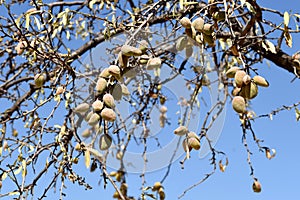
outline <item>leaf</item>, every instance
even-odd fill
[[[22,17],[22,15],[20,15],[15,21],[16,24],[19,29],[20,27],[20,21]]]
[[[184,6],[183,8],[184,0],[180,0],[179,4],[180,8],[180,10],[183,10]]]
[[[289,24],[290,17],[288,12],[286,10],[284,13],[284,26],[287,28]]]
[[[256,12],[252,5],[248,2],[245,2],[246,5],[248,10],[252,13],[255,13]]]
[[[41,29],[41,25],[39,19],[37,17],[33,16],[35,21],[35,23],[39,31]]]
[[[9,194],[7,195],[11,196],[15,195],[19,195],[19,192],[17,191],[12,191],[14,192],[9,192]]]
[[[295,111],[296,117],[296,121],[299,121],[300,119],[300,111],[296,106]]]
[[[224,166],[222,163],[222,160],[219,161],[219,167],[221,172],[225,172],[225,170],[229,163],[228,160],[228,158],[226,158],[226,162]]]
[[[70,40],[70,33],[67,29],[66,34],[66,39],[69,40]]]
[[[63,12],[58,13],[57,18],[60,18],[64,16],[65,15],[65,11],[61,11]]]
[[[292,48],[292,38],[291,34],[287,31],[285,31],[284,35],[286,43],[287,46],[291,48]]]
[[[295,17],[300,18],[300,14],[294,14]]]
[[[268,40],[265,40],[262,44],[262,46],[264,49],[273,53],[276,54],[276,49],[273,43]]]
[[[14,171],[14,174],[17,175],[22,171],[22,165],[20,165],[19,168]]]
[[[88,169],[89,168],[91,159],[90,156],[90,151],[88,150],[86,151],[85,152],[85,165]]]
[[[93,0],[89,2],[89,8],[92,9],[93,9],[93,5],[97,2],[97,0]]]
[[[275,149],[271,149],[271,152],[269,148],[268,147],[265,151],[266,155],[266,157],[270,160],[276,156],[276,150]]]
[[[26,14],[25,16],[26,20],[25,23],[25,27],[28,31],[29,28],[30,22],[30,14]]]
[[[6,179],[7,177],[7,172],[3,172],[3,175],[2,173],[1,179],[2,181]]]
[[[26,161],[25,158],[22,162],[22,169],[23,167],[22,175],[23,179],[27,174],[27,168]]]
[[[240,0],[241,4],[242,7],[246,2],[246,0]]]
[[[151,194],[145,193],[145,195],[153,199],[157,199],[156,198],[154,194]]]

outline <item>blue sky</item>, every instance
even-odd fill
[[[278,199],[300,199],[300,193],[299,186],[300,172],[299,151],[300,131],[299,122],[296,122],[295,114],[294,110],[281,112],[275,116],[273,116],[273,120],[266,118],[256,120],[253,124],[253,128],[258,137],[264,140],[264,145],[276,149],[277,153],[276,157],[271,160],[266,159],[265,154],[259,151],[249,138],[249,144],[253,153],[252,162],[255,171],[255,175],[260,181],[262,185],[262,192],[258,194],[251,191],[252,180],[249,174],[250,170],[246,160],[247,157],[245,149],[242,143],[242,133],[237,114],[231,108],[230,102],[228,102],[225,121],[220,137],[217,143],[216,148],[225,152],[229,158],[229,165],[224,174],[218,170],[215,174],[202,184],[188,192],[182,199],[186,200],[195,199],[221,199],[242,200],[255,199],[259,200]],[[258,96],[252,102],[252,106],[256,114],[265,114],[284,105],[290,105],[296,102],[300,101],[300,94],[299,92],[300,82],[297,80],[292,83],[290,82],[295,76],[274,65],[272,62],[270,66],[265,62],[257,65],[260,74],[267,78],[270,84],[270,88],[261,88]],[[185,169],[181,170],[179,160],[174,163],[169,176],[164,183],[167,199],[176,199],[188,187],[204,177],[205,174],[211,172],[211,167],[209,164],[209,156],[200,159],[197,152],[192,152],[192,158],[185,165]],[[114,190],[110,184],[106,190],[103,189],[103,183],[98,184],[100,174],[98,171],[91,174],[87,175],[86,179],[90,182],[94,189],[86,192],[82,187],[68,182],[66,191],[67,195],[65,199],[69,200],[98,198],[105,199],[111,199]],[[297,1],[291,0],[286,0],[283,4],[281,0],[267,1],[261,0],[257,2],[261,5],[282,11],[291,11],[294,13],[300,13],[300,8]],[[138,174],[131,174],[128,178],[129,194],[136,196],[141,192],[139,190],[141,179]],[[155,182],[161,180],[166,170],[165,168],[157,171],[146,174],[147,185],[151,186]],[[292,54],[297,51],[300,44],[299,35],[293,35],[293,48],[283,47],[287,53]],[[87,170],[81,160],[77,168],[82,171]],[[58,195],[52,194],[50,191],[48,199],[57,199]],[[44,183],[40,182],[41,189]]]

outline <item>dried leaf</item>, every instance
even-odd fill
[[[22,169],[23,167],[22,174],[23,179],[27,174],[27,167],[25,158],[22,162]]]
[[[273,43],[268,40],[265,40],[262,44],[262,46],[264,49],[273,53],[276,54],[276,49]]]
[[[299,121],[300,119],[300,111],[296,106],[295,111],[296,117],[296,121]]]
[[[88,150],[86,151],[85,152],[85,164],[86,168],[89,168],[91,159],[90,156],[90,151]]]
[[[222,160],[219,161],[219,167],[221,172],[225,172],[225,170],[229,163],[228,160],[228,158],[226,158],[226,162],[224,166],[222,163]]]
[[[265,154],[266,152],[266,156],[269,160],[275,157],[276,155],[276,150],[275,149],[271,149],[271,152],[270,149],[266,149]]]
[[[286,10],[284,13],[284,24],[285,28],[287,28],[289,24],[290,17],[288,12]]]
[[[291,48],[292,46],[292,38],[291,34],[287,31],[285,31],[284,35],[286,43],[287,46]]]

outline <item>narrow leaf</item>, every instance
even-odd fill
[[[85,151],[85,165],[88,169],[89,168],[91,159],[90,158],[90,153],[87,149],[87,151]]]
[[[286,10],[284,13],[284,25],[286,28],[287,26],[288,28],[289,22],[290,18],[289,20],[290,17],[288,12]]]

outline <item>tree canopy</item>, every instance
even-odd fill
[[[226,108],[234,111],[240,122],[231,126],[241,126],[242,143],[245,148],[254,192],[261,192],[261,184],[254,172],[254,166],[251,160],[252,151],[247,143],[253,142],[259,151],[264,152],[267,159],[275,158],[276,150],[269,147],[255,134],[253,121],[269,118],[284,110],[295,110],[296,120],[300,120],[299,101],[273,110],[266,114],[257,115],[251,103],[263,90],[268,90],[269,82],[260,71],[260,64],[268,60],[294,76],[293,82],[300,77],[300,53],[284,50],[292,46],[299,33],[300,14],[260,6],[255,0],[214,0],[202,1],[182,0],[172,1],[158,0],[138,1],[98,0],[76,1],[0,1],[0,66],[0,101],[2,105],[0,111],[0,179],[1,197],[12,196],[21,199],[32,196],[41,200],[54,190],[59,190],[61,200],[65,196],[64,189],[65,182],[71,182],[88,190],[93,188],[85,178],[87,173],[94,172],[103,186],[112,185],[116,191],[111,197],[118,199],[165,199],[168,195],[164,189],[164,183],[173,167],[180,167],[184,170],[194,152],[199,151],[201,156],[210,159],[211,172],[203,175],[203,179],[187,188],[180,197],[188,195],[188,191],[200,185],[218,170],[225,172],[231,157],[215,146],[223,127]],[[138,197],[128,193],[130,173],[138,173],[142,179]],[[166,168],[164,175],[153,184],[146,183],[145,173]],[[82,161],[86,168],[78,167]]]

